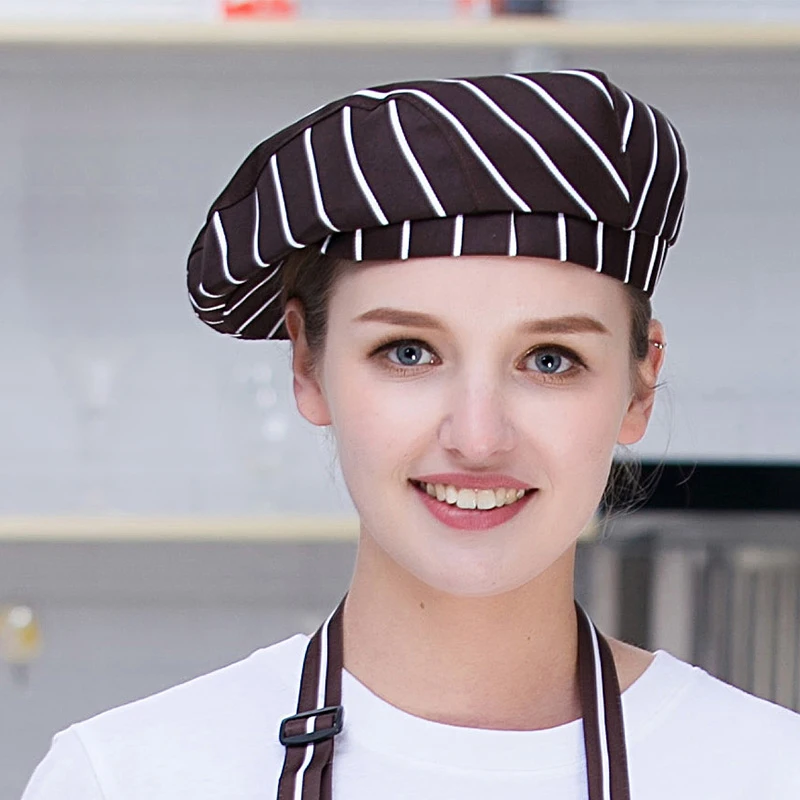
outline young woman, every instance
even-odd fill
[[[241,799],[504,798],[655,800],[800,796],[800,716],[726,685],[663,651],[653,654],[602,636],[573,598],[575,542],[602,499],[616,445],[638,442],[646,430],[664,354],[664,329],[651,316],[649,299],[681,223],[686,182],[684,150],[674,127],[661,113],[614,86],[601,72],[566,71],[399,84],[359,92],[327,106],[259,145],[214,205],[189,258],[189,292],[199,318],[223,333],[248,339],[291,338],[296,402],[301,415],[335,434],[341,466],[361,522],[358,556],[349,594],[314,637],[295,636],[216,673],[74,726],[60,734],[30,783],[25,800]]]

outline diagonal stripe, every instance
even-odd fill
[[[568,111],[560,104],[542,87],[533,81],[521,75],[510,74],[506,76],[521,83],[537,94],[585,143],[592,151],[614,181],[626,201],[630,201],[630,193],[619,173],[604,152],[597,143]]]
[[[226,308],[225,307],[225,303],[208,307],[204,307],[199,304],[190,293],[189,298],[191,303],[195,309],[201,312],[209,312]]]
[[[638,205],[636,213],[632,222],[627,228],[629,230],[635,228],[638,224],[649,192],[658,161],[658,136],[656,120],[652,110],[649,106],[644,106],[651,122],[653,136],[651,164],[649,170]]]
[[[392,127],[399,146],[408,164],[436,214],[440,217],[445,217],[446,213],[423,169],[416,158],[406,138],[398,113],[396,100],[391,100],[389,104],[389,114]]]
[[[665,240],[661,238],[659,247],[658,264],[656,275],[653,282],[654,286],[658,285],[667,254],[667,244]]]
[[[457,215],[454,222],[454,234],[452,256],[460,256],[462,252],[463,242],[463,232],[464,220],[463,215]]]
[[[615,108],[615,103],[605,84],[598,78],[590,73],[580,70],[567,70],[569,69],[553,71],[557,74],[571,75],[583,78],[593,84],[605,96],[612,108]]]
[[[358,160],[354,145],[352,130],[352,112],[350,106],[344,106],[342,113],[343,134],[351,168],[361,191],[376,218],[381,225],[388,225],[389,221],[386,217],[365,177]]]
[[[270,160],[270,167],[274,183],[279,212],[279,216],[284,237],[288,245],[296,249],[301,249],[305,246],[294,238],[290,228],[277,161],[277,154],[273,154]]]
[[[285,314],[282,314],[277,322],[270,331],[267,335],[266,339],[271,339],[274,335],[285,319]]]
[[[317,214],[324,225],[333,232],[339,232],[339,229],[331,221],[324,206],[319,179],[315,156],[312,143],[312,129],[310,127],[305,130],[304,137],[305,150],[312,182],[312,190]]]
[[[259,289],[272,279],[281,267],[280,263],[278,266],[274,268],[272,272],[265,277],[240,298],[237,300],[238,301],[223,312],[223,316],[227,316],[234,311]]]
[[[283,323],[286,318],[286,314],[281,314],[280,319],[272,326],[272,330],[267,334],[267,339],[271,339],[275,335],[275,331],[277,331]]]
[[[636,231],[631,231],[630,233],[626,271],[624,279],[624,283],[629,284],[632,265],[632,261],[636,236]]]
[[[559,260],[563,262],[567,260],[568,250],[566,224],[565,215],[559,212],[557,220],[559,247]]]
[[[676,134],[672,125],[667,120],[667,125],[671,140],[676,167],[673,180],[668,197],[661,225],[658,232],[658,237],[662,236],[667,220],[675,191],[680,175],[681,169],[679,149]]]
[[[563,174],[538,141],[506,112],[488,95],[477,86],[465,80],[447,80],[442,82],[459,84],[465,87],[483,102],[497,117],[520,137],[531,148],[554,178],[574,201],[584,210],[591,220],[597,220],[597,215],[594,211]]]
[[[516,227],[515,212],[510,212],[509,235],[509,244],[508,255],[512,257],[518,255],[518,245]]]
[[[282,288],[270,298],[237,329],[236,335],[240,334],[258,317],[282,294]]]
[[[656,262],[656,258],[658,251],[659,239],[655,236],[653,243],[648,269],[645,282],[642,288],[644,292],[648,292],[649,289],[653,271]]]
[[[400,94],[409,94],[420,99],[439,113],[450,123],[472,152],[480,161],[503,192],[524,212],[531,212],[531,208],[514,190],[481,148],[460,120],[448,109],[444,105],[427,93],[416,89],[399,89],[384,93],[371,90],[360,90],[354,94],[380,100],[384,100],[393,95]]]
[[[327,250],[333,236],[328,235],[323,242],[320,248],[320,253],[327,254]]]
[[[236,285],[241,285],[246,279],[239,280],[234,278],[230,271],[228,261],[228,244],[222,224],[219,212],[215,212],[212,219],[214,229],[218,242],[221,253],[221,264],[224,275],[229,282]]]
[[[622,145],[621,149],[622,153],[627,152],[629,137],[631,132],[634,115],[634,105],[630,96],[626,92],[622,92],[627,102],[627,108],[626,115],[623,127],[622,138]]]

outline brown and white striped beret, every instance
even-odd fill
[[[362,90],[323,107],[261,143],[244,162],[212,207],[187,261],[189,296],[199,318],[219,332],[247,339],[287,338],[281,309],[282,263],[291,252],[311,245],[330,255],[359,261],[469,255],[533,256],[575,262],[653,293],[669,247],[675,242],[682,218],[687,177],[685,153],[676,129],[663,114],[617,87],[600,71],[565,71],[409,82]]]

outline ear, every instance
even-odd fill
[[[331,418],[318,374],[306,337],[303,306],[295,297],[287,302],[285,310],[285,322],[292,344],[293,389],[298,410],[307,421],[318,426],[326,426],[331,424]]]
[[[666,343],[663,326],[656,320],[652,320],[649,329],[649,344],[647,356],[638,365],[632,397],[623,419],[618,438],[618,445],[633,445],[644,437],[654,407],[656,386],[664,360],[665,352],[664,347]]]

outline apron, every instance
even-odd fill
[[[344,712],[341,702],[341,677],[343,666],[343,621],[343,601],[309,641],[304,660],[296,714],[281,721],[279,739],[286,749],[284,765],[279,781],[277,800],[332,800],[332,772],[335,736],[343,729]],[[588,800],[630,800],[626,750],[619,684],[610,647],[580,605],[576,602],[578,621],[578,669],[587,769]]]

